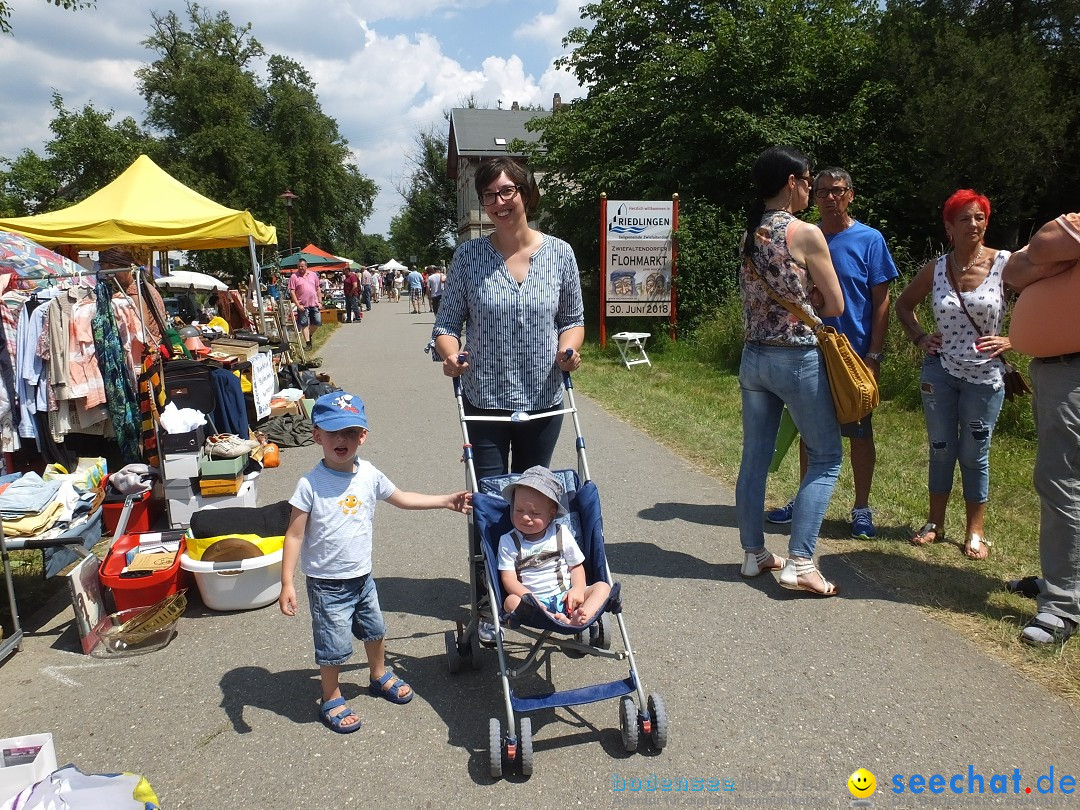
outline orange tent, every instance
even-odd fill
[[[302,249],[302,252],[316,255],[335,260],[340,260],[338,257],[310,243]],[[325,271],[332,271],[345,270],[349,266],[347,262],[342,261],[338,264],[331,264],[321,265],[317,267],[311,268],[320,272]]]

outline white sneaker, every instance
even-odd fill
[[[211,459],[227,459],[236,458],[246,455],[258,446],[258,442],[247,440],[233,434],[215,434],[206,439],[204,450]]]
[[[496,645],[496,630],[494,624],[485,620],[480,620],[478,623],[477,635],[479,640],[482,645],[490,647]]]

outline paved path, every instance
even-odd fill
[[[1038,795],[1036,779],[1041,774],[1080,776],[1080,730],[1072,707],[831,558],[823,563],[842,588],[842,598],[820,601],[786,592],[770,577],[741,581],[732,492],[582,396],[579,402],[592,473],[601,491],[610,564],[623,584],[628,627],[645,687],[664,696],[671,719],[670,746],[660,755],[622,751],[615,701],[533,715],[536,770],[531,780],[490,781],[486,774],[487,718],[502,714],[494,653],[485,653],[483,670],[450,676],[444,660],[443,637],[468,602],[465,519],[450,512],[403,512],[381,504],[376,521],[376,572],[389,627],[388,648],[393,667],[413,684],[419,697],[404,708],[368,697],[362,653],[345,674],[346,694],[366,725],[353,736],[334,736],[316,720],[317,681],[307,617],[285,618],[274,608],[220,615],[193,604],[168,648],[146,656],[108,663],[77,654],[70,609],[58,603],[32,618],[25,649],[0,666],[0,736],[52,731],[59,760],[96,772],[130,770],[147,775],[167,808],[517,806],[522,807],[631,806],[660,800],[714,806],[839,808],[848,806],[847,776],[861,766],[873,771],[880,785],[874,807],[1000,806],[1015,797],[1026,807],[1080,807],[1080,799]],[[343,325],[321,352],[336,383],[364,397],[372,431],[362,452],[404,489],[447,491],[461,488],[460,435],[449,382],[422,351],[434,318],[409,314],[408,302],[376,304],[362,324]],[[970,769],[983,776],[986,793],[963,804],[951,795],[892,794],[892,776],[963,774],[957,786],[966,792]],[[282,452],[283,464],[260,479],[260,504],[288,498],[298,475],[320,457],[315,446]],[[558,686],[624,676],[619,664],[552,656],[539,672]],[[648,795],[627,790],[654,776],[734,785],[734,792]],[[991,796],[990,776],[1019,772],[1019,796]],[[573,466],[573,447],[567,429],[555,466]]]

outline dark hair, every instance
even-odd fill
[[[812,186],[815,190],[818,188],[819,182],[822,178],[828,178],[832,180],[839,180],[847,185],[848,190],[853,189],[853,181],[850,175],[845,169],[838,167],[831,167],[820,170],[817,174],[813,182]]]
[[[539,200],[539,190],[532,171],[525,163],[517,159],[504,156],[485,161],[480,166],[474,178],[474,184],[478,199],[482,196],[484,189],[497,179],[501,173],[505,173],[515,185],[519,187],[526,213],[531,216],[535,211]]]
[[[755,199],[748,209],[746,221],[746,234],[743,245],[743,256],[750,256],[753,246],[753,234],[760,223],[765,211],[765,201],[778,193],[792,175],[800,177],[811,173],[810,160],[802,153],[792,147],[782,146],[773,146],[762,152],[755,161],[751,171],[751,176],[755,186]]]
[[[971,189],[958,189],[946,201],[943,208],[943,220],[947,225],[953,220],[960,210],[973,202],[979,206],[988,221],[990,217],[991,207],[989,199],[985,196]]]

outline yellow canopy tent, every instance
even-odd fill
[[[111,183],[80,202],[61,210],[33,216],[0,219],[0,229],[19,233],[47,247],[62,245],[89,248],[123,245],[138,249],[205,249],[239,247],[252,244],[277,244],[276,229],[257,221],[248,212],[228,208],[195,192],[168,174],[145,155],[141,155],[133,164]]]

